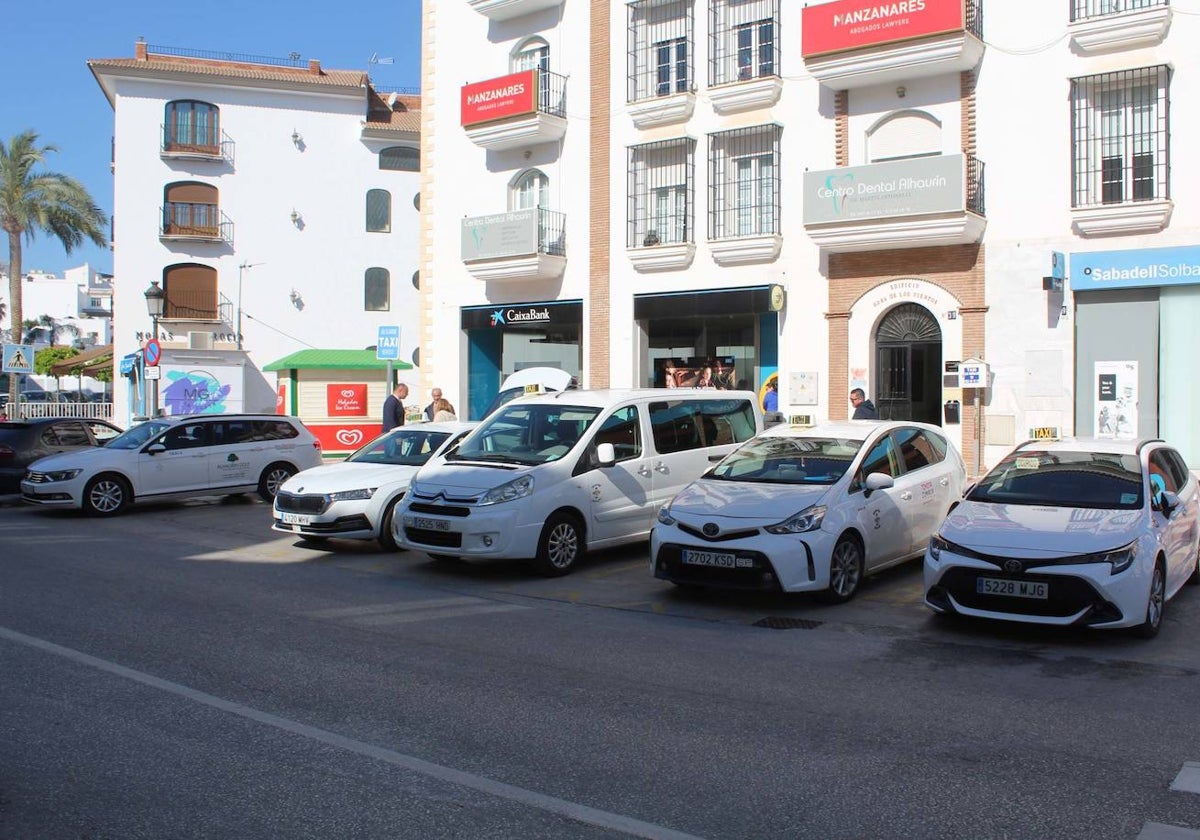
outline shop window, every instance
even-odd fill
[[[688,0],[639,0],[628,5],[628,101],[633,102],[654,97],[686,92],[692,90],[693,67],[693,4]]]
[[[1073,146],[1072,207],[1079,207],[1169,199],[1169,167],[1168,94],[1170,71],[1166,64],[1160,66],[1101,74],[1072,80]]]
[[[166,267],[163,272],[164,306],[163,318],[170,319],[208,321],[218,321],[218,278],[216,269],[198,264],[179,264]]]
[[[778,75],[777,67],[780,0],[714,0],[710,9],[710,55],[709,84],[716,85]]]
[[[418,149],[404,146],[397,146],[384,149],[379,153],[379,170],[420,172],[420,153]]]
[[[882,118],[869,129],[866,136],[869,162],[874,163],[893,160],[937,155],[942,153],[942,124],[935,116],[923,111],[906,110],[889,114]]]
[[[771,235],[780,233],[780,198],[779,165],[781,126],[769,125],[717,133],[709,136],[710,159],[708,235],[710,239]]]
[[[219,110],[216,106],[205,102],[186,100],[178,100],[166,103],[165,111],[163,146],[164,151],[197,152],[208,154],[218,154],[220,141]]]
[[[366,231],[371,232],[390,232],[391,227],[390,210],[390,194],[387,190],[377,189],[370,189],[366,195]]]
[[[694,205],[694,140],[687,138],[631,147],[629,153],[627,246],[632,248],[693,242],[692,217]]]
[[[390,274],[387,269],[378,267],[367,268],[364,277],[364,311],[390,311]]]
[[[1071,8],[1071,22],[1092,18],[1107,16],[1156,7],[1167,6],[1170,0],[1073,0]]]

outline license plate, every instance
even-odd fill
[[[450,531],[450,523],[444,520],[432,519],[421,517],[406,517],[405,522],[406,526],[424,530],[445,531]]]
[[[1048,584],[1043,582],[986,578],[977,578],[977,594],[993,595],[1044,600],[1048,598]]]
[[[704,551],[686,550],[682,551],[682,560],[683,564],[728,568],[735,568],[737,563],[736,555],[729,553],[723,553]]]
[[[297,525],[309,525],[312,521],[312,516],[308,515],[281,512],[280,516],[282,524]]]

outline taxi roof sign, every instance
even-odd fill
[[[537,394],[541,394],[545,393],[545,389],[542,383],[530,383],[525,385],[523,393],[526,395]]]
[[[794,426],[810,426],[814,425],[812,415],[806,414],[795,414],[789,416],[789,425]]]
[[[1030,429],[1029,437],[1033,440],[1057,440],[1061,439],[1058,427],[1035,427]]]

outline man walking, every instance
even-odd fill
[[[436,405],[443,395],[442,390],[435,386],[431,391],[431,395],[432,399],[429,405],[425,406],[424,413],[426,420],[433,421],[436,411]]]
[[[405,413],[403,401],[408,395],[408,386],[402,382],[397,383],[391,394],[386,398],[383,407],[383,431],[386,432],[399,426],[403,426],[405,422]]]
[[[852,419],[871,419],[876,420],[881,418],[876,407],[870,399],[866,399],[864,390],[860,388],[855,388],[850,392],[849,399],[854,408]]]

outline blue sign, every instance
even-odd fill
[[[1061,252],[1054,251],[1051,255],[1051,272],[1050,276],[1054,279],[1061,280],[1065,278],[1065,255]]]
[[[33,345],[13,344],[3,344],[2,368],[3,372],[14,373],[32,373],[34,360],[35,350]]]
[[[1106,289],[1200,284],[1200,246],[1182,246],[1165,248],[1073,253],[1070,259],[1070,283],[1072,291],[1088,291]]]
[[[133,372],[139,355],[138,353],[132,353],[125,356],[120,360],[119,373],[122,375],[127,375]]]
[[[377,349],[377,360],[399,360],[400,326],[380,326],[378,330]]]

